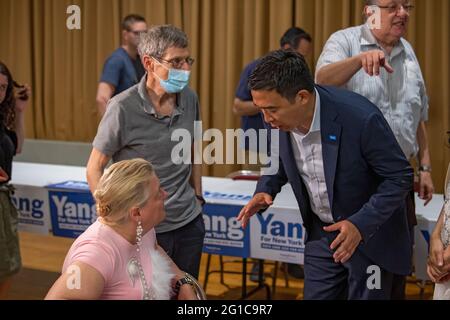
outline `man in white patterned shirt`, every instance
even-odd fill
[[[321,84],[339,86],[363,95],[378,107],[385,117],[407,159],[411,160],[417,156],[419,167],[419,197],[425,201],[425,206],[431,200],[434,189],[431,177],[431,164],[425,123],[428,119],[428,99],[424,81],[418,61],[411,46],[404,38],[410,13],[413,7],[408,0],[366,0],[364,11],[367,21],[364,25],[338,31],[331,36],[325,45],[316,67],[316,83]],[[408,204],[408,221],[410,225],[411,232],[416,224],[414,204],[414,195],[412,191],[407,200]],[[393,298],[404,299],[405,277],[399,277],[399,284],[394,290]],[[413,233],[411,233],[411,242],[413,241]]]

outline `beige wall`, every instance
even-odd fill
[[[105,59],[119,44],[119,26],[121,18],[128,13],[138,13],[145,16],[151,24],[171,23],[184,29],[190,37],[192,56],[196,58],[191,85],[198,92],[202,108],[204,128],[214,127],[222,130],[239,126],[239,119],[233,115],[231,108],[236,85],[243,66],[251,60],[277,47],[280,36],[289,26],[298,25],[311,33],[314,39],[314,51],[308,62],[313,67],[324,43],[331,33],[341,28],[361,23],[363,0],[122,0],[0,0],[0,59],[7,63],[19,82],[30,82],[33,87],[33,102],[26,115],[27,138],[78,141],[89,141],[94,137],[99,119],[95,103],[97,82]],[[434,171],[433,176],[438,192],[442,192],[443,180],[450,157],[445,145],[445,131],[450,129],[449,33],[450,7],[449,0],[415,0],[416,8],[411,17],[408,38],[415,48],[425,77],[430,98],[430,119],[428,126]],[[82,10],[82,30],[69,32],[66,27],[66,7],[72,4],[78,4]],[[206,174],[223,176],[239,167],[232,166],[215,166],[204,170]]]

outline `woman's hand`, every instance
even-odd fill
[[[450,246],[448,246],[444,251],[443,257],[444,259],[444,265],[443,269],[445,273],[446,271],[446,275],[442,277],[439,281],[439,282],[444,283],[450,281]]]
[[[448,278],[448,274],[442,273],[442,271],[438,268],[431,264],[429,260],[427,266],[427,271],[428,275],[433,282],[436,283],[440,283],[447,278]]]
[[[436,283],[444,282],[449,279],[450,265],[450,246],[445,250],[439,234],[434,233],[430,240],[430,250],[427,268],[427,272],[432,281]]]
[[[24,112],[29,102],[29,101],[31,94],[31,87],[27,84],[24,85],[24,86],[15,92],[15,106],[16,112],[20,113]]]
[[[181,285],[180,288],[177,298],[179,300],[198,300],[195,292],[193,287],[192,286],[188,284],[183,284],[185,285]]]
[[[6,182],[9,178],[8,174],[0,167],[0,182]]]
[[[430,240],[429,259],[429,264],[430,264],[434,267],[440,268],[444,266],[444,246],[439,235],[435,234],[433,234]]]

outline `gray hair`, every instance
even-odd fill
[[[188,48],[188,39],[186,34],[181,30],[171,25],[158,25],[151,28],[146,32],[141,33],[140,36],[138,48],[139,55],[142,57],[145,55],[151,56],[157,58],[162,58],[169,47],[184,48]]]

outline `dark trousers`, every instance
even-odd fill
[[[157,234],[157,239],[158,243],[167,253],[181,270],[190,274],[198,279],[200,263],[205,233],[205,227],[203,218],[203,214],[201,214],[191,222],[181,228],[171,231]]]
[[[410,232],[410,241],[412,250],[414,246],[414,228],[417,223],[416,215],[415,210],[415,205],[414,190],[411,190],[406,199],[406,207],[408,224]],[[391,296],[392,300],[405,300],[406,296],[406,276],[398,275],[395,274],[394,277]]]
[[[304,300],[356,300],[360,299],[369,300],[388,300],[391,296],[393,274],[380,268],[379,279],[380,289],[370,289],[368,283],[372,283],[371,280],[374,273],[369,267],[376,265],[368,258],[357,249],[349,261],[343,264],[334,262],[333,255],[334,251],[330,249],[330,245],[334,240],[338,233],[328,233],[323,230],[324,223],[317,218],[314,218],[313,226],[308,238],[305,248],[304,270],[305,274],[304,295]]]

